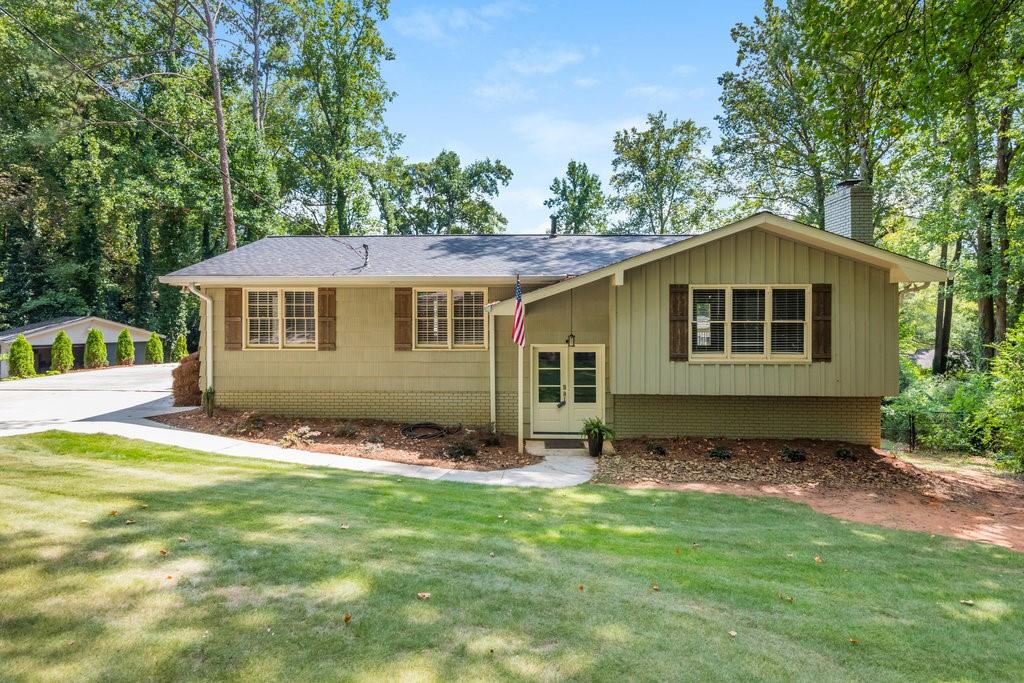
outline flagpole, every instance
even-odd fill
[[[524,452],[524,410],[523,406],[524,368],[524,344],[517,344],[517,423],[517,449],[520,454]],[[523,304],[522,312],[523,318],[523,322],[525,325],[525,304]],[[519,283],[519,275],[517,272],[516,277],[516,284],[518,289]]]

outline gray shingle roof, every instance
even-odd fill
[[[67,324],[88,318],[90,316],[63,316],[48,320],[30,324],[23,326],[0,330],[0,342],[5,342],[13,340],[20,334],[27,334],[61,325]]]
[[[343,277],[350,276],[373,277],[511,277],[518,273],[524,277],[559,277],[582,274],[684,239],[691,235],[623,235],[619,236],[561,235],[554,238],[544,235],[400,236],[376,236],[339,237],[299,236],[269,237],[168,274],[167,278],[242,277]],[[369,248],[365,267],[363,244]]]

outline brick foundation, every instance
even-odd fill
[[[730,438],[817,438],[878,446],[880,442],[880,397],[774,397],[615,395],[614,400],[614,427],[620,437],[716,436]]]

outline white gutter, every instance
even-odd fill
[[[195,284],[190,283],[185,285],[189,292],[201,299],[205,305],[205,362],[205,379],[206,391],[212,390],[213,382],[213,302],[211,298],[197,290]]]
[[[488,316],[488,350],[489,372],[489,391],[490,421],[492,430],[497,431],[496,414],[496,356],[493,305],[499,302],[493,302],[486,305]]]

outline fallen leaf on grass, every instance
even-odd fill
[[[132,519],[126,519],[125,522],[126,525],[130,525],[135,523],[136,522]]]
[[[737,632],[735,630],[731,630],[728,632],[729,636],[734,638],[737,636]]]
[[[343,530],[348,530],[350,527],[349,523],[342,523],[339,527]]]
[[[346,611],[343,616],[343,621],[346,625],[347,624],[351,621],[352,617],[350,613]]]
[[[967,606],[972,606],[975,604],[973,600],[967,599],[963,599],[965,600],[960,600],[960,604]]]
[[[141,509],[146,510],[150,507],[149,506],[148,504],[142,504],[140,507]]]
[[[116,510],[112,510],[109,514],[109,516],[113,517],[118,515],[118,511]]]
[[[173,580],[173,576],[169,575],[165,578],[168,580]]]
[[[681,548],[678,548],[678,546],[675,550],[675,554],[678,555],[682,554],[681,553]]]
[[[786,601],[792,604],[795,600],[793,596],[787,596],[780,593],[779,598]]]
[[[815,560],[816,564],[820,564],[823,563],[823,560],[821,556],[819,555],[815,555]]]
[[[184,537],[179,537],[177,538],[178,542],[186,542],[187,539]]]
[[[585,591],[585,587],[582,583],[578,585],[578,589],[580,592],[584,592]]]
[[[169,553],[170,552],[166,549],[161,548],[160,551],[159,550],[161,556],[167,556]]]
[[[851,638],[849,641],[852,645],[859,645],[859,641],[860,640]]]
[[[655,592],[660,592],[660,585],[656,582],[652,582],[651,586],[651,590]]]
[[[416,597],[420,600],[429,600],[431,596],[431,593],[427,592],[419,592]]]

